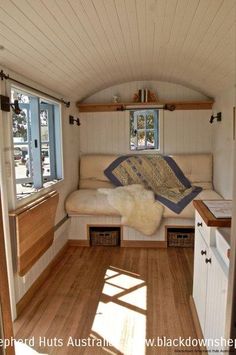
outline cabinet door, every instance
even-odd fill
[[[195,229],[195,239],[194,262],[194,266],[193,289],[193,296],[198,315],[199,321],[204,335],[205,323],[206,300],[207,288],[207,264],[204,262],[209,253],[209,249],[204,240],[201,234],[198,229]]]
[[[212,248],[210,258],[212,263],[208,263],[208,282],[206,304],[206,313],[205,330],[204,335],[206,339],[219,339],[225,336],[225,327],[226,305],[227,299],[228,277],[228,271],[226,266],[218,254],[216,248]],[[209,347],[208,350],[218,350],[222,347]]]

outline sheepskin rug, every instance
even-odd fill
[[[123,225],[126,225],[133,228],[142,233],[149,236],[153,234],[160,225],[163,213],[163,206],[155,200],[153,192],[145,189],[142,185],[136,184],[131,185],[119,187],[113,189],[101,188],[98,189],[98,192],[107,195],[108,203],[113,207],[118,210],[122,217],[121,221]]]

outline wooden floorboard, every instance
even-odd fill
[[[131,355],[174,354],[180,348],[145,346],[144,339],[171,338],[196,338],[196,334],[189,305],[189,299],[192,289],[193,259],[193,250],[186,248],[153,249],[106,247],[69,247],[64,257],[57,265],[48,279],[14,324],[16,339],[31,339],[34,344],[34,349],[41,353],[52,354],[67,354],[100,355],[117,354]],[[103,338],[109,341],[111,345],[97,346],[78,346],[82,338],[85,343],[88,338],[89,345],[100,344]],[[197,352],[198,348],[184,348],[191,353]],[[71,340],[70,346],[66,345]],[[72,340],[75,346],[71,346]]]

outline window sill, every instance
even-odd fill
[[[54,187],[65,179],[59,179],[57,180],[49,181],[44,183],[43,187],[39,189],[36,189],[32,188],[32,191],[16,195],[16,203],[17,207],[21,205],[24,200],[24,202],[32,201],[40,196],[41,196],[50,191],[50,187]]]
[[[160,149],[143,149],[141,150],[130,150],[130,153],[133,154],[163,154],[162,150]]]

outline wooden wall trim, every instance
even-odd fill
[[[126,110],[126,106],[136,106],[138,109],[139,105],[142,108],[146,106],[147,107],[155,105],[158,107],[166,104],[170,105],[174,105],[176,110],[209,110],[213,107],[214,101],[167,101],[163,102],[159,102],[137,103],[133,102],[129,103],[125,102],[121,103],[83,103],[77,102],[77,106],[80,112],[107,112],[122,111]]]
[[[147,241],[127,240],[122,240],[121,238],[120,246],[123,247],[145,248],[167,248],[167,242],[165,241]],[[74,239],[70,239],[69,241],[68,239],[68,246],[79,247],[88,247],[91,245],[90,244],[89,240],[85,239],[81,240]]]
[[[21,314],[25,307],[26,307],[37,291],[47,279],[54,266],[59,262],[65,253],[68,247],[68,241],[62,248],[55,256],[53,259],[46,268],[34,282],[26,293],[17,304],[16,307],[17,313],[17,317]]]
[[[85,239],[81,240],[83,239],[80,240],[74,239],[69,239],[68,242],[68,246],[79,247],[89,247],[90,245],[90,244],[89,240]]]
[[[167,241],[147,241],[129,240],[121,240],[121,247],[126,247],[143,248],[167,248]]]
[[[3,227],[2,213],[1,198],[1,191],[0,193],[0,300],[2,315],[1,313],[2,319],[3,335],[4,339],[9,339],[13,338],[13,327],[11,314],[10,299],[8,280],[7,271],[6,258],[5,247]],[[6,355],[15,355],[14,347],[10,346],[6,350]]]

